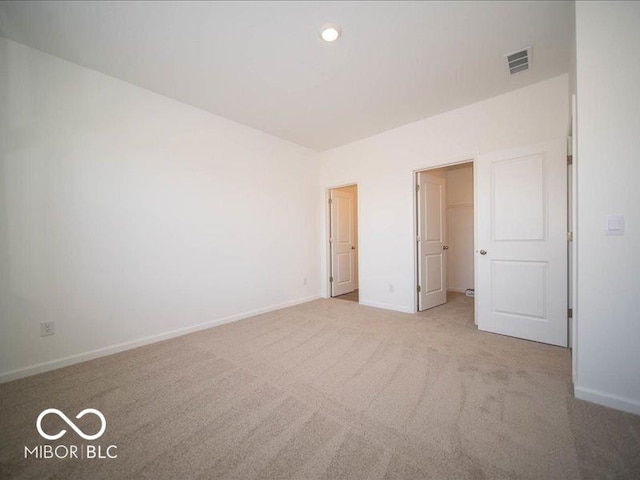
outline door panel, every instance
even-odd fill
[[[420,311],[446,303],[446,272],[445,249],[446,223],[445,210],[446,200],[445,179],[423,172],[419,174],[418,211],[419,241],[418,247],[419,259],[419,283],[420,287],[419,306]]]
[[[331,259],[333,282],[331,282],[331,296],[337,296],[355,291],[355,274],[356,266],[355,262],[356,234],[355,230],[356,226],[355,218],[356,212],[356,197],[354,192],[342,190],[332,190],[330,195],[331,201]]]
[[[333,201],[335,202],[337,223],[335,233],[335,241],[338,243],[350,243],[352,240],[352,236],[351,225],[352,219],[351,217],[352,199],[343,197],[340,192],[333,197]]]
[[[426,255],[426,262],[427,280],[425,288],[426,293],[442,292],[443,288],[443,258],[443,254],[441,253],[430,255]]]
[[[497,241],[506,241],[545,240],[545,214],[546,210],[544,180],[545,175],[544,166],[544,156],[539,154],[521,158],[498,161],[492,164],[492,211],[494,215],[493,228],[493,238]],[[524,209],[513,208],[515,205],[527,205]]]
[[[505,261],[495,260],[491,262],[493,283],[492,296],[492,310],[502,314],[542,319],[546,318],[545,294],[547,287],[547,262]],[[527,285],[526,289],[521,287]]]
[[[482,330],[563,346],[567,346],[567,332],[566,161],[566,143],[564,139],[512,150],[482,155],[476,160],[478,240],[476,255],[477,272],[476,299],[478,310],[478,327]]]
[[[338,284],[343,285],[352,281],[351,254],[350,252],[348,253],[341,253],[337,254],[336,271],[334,277],[334,282]]]
[[[442,203],[444,194],[443,195],[444,186],[428,181],[424,184],[425,186],[426,202],[424,207],[426,227],[425,230],[425,241],[430,242],[443,242],[443,207]]]

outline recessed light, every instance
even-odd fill
[[[340,37],[341,33],[341,27],[337,25],[325,25],[321,27],[321,37],[324,41],[328,42],[332,42],[336,40]]]

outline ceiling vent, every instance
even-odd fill
[[[527,47],[527,48],[505,55],[510,74],[513,75],[520,72],[528,70],[530,68],[531,58],[531,47]]]

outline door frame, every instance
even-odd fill
[[[433,164],[421,168],[413,169],[411,177],[411,190],[413,210],[412,212],[413,224],[411,243],[413,262],[414,264],[413,313],[419,313],[419,295],[417,289],[420,280],[419,273],[419,256],[417,240],[419,235],[418,212],[418,197],[416,189],[419,173],[467,163],[471,163],[474,170],[474,195],[473,199],[474,237],[474,251],[476,250],[477,242],[477,201],[476,197],[477,193],[475,170],[475,164],[478,154],[470,154],[442,163]],[[477,259],[474,254],[474,283],[477,283]],[[476,310],[474,307],[474,322],[477,326]]]
[[[325,205],[325,237],[326,259],[326,275],[325,279],[327,290],[326,298],[332,298],[332,286],[330,280],[332,273],[331,242],[330,244],[331,230],[331,208],[329,202],[331,190],[354,186],[356,187],[356,206],[358,241],[358,245],[356,250],[357,260],[357,267],[358,289],[360,291],[361,282],[360,279],[360,257],[359,253],[360,247],[360,194],[359,187],[357,182],[352,182],[329,187],[325,189],[324,207]]]
[[[572,378],[574,385],[578,383],[578,367],[577,363],[578,345],[578,259],[578,243],[579,237],[578,232],[579,228],[578,217],[578,151],[577,100],[576,93],[571,94],[571,134],[570,153],[572,157],[572,163],[567,175],[570,175],[569,202],[571,210],[568,214],[570,221],[568,228],[573,235],[570,247],[568,262],[571,266],[568,273],[568,282],[571,293],[568,299],[568,304],[572,311],[572,317],[569,321],[570,329],[570,345],[572,360]]]

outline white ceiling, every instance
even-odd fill
[[[567,72],[573,25],[573,2],[345,2],[88,2],[5,2],[0,5],[0,34],[16,41],[319,151],[346,143]],[[509,77],[503,55],[526,46],[533,46],[532,70]],[[318,29],[324,22],[341,24],[344,35],[332,45],[319,40]]]

